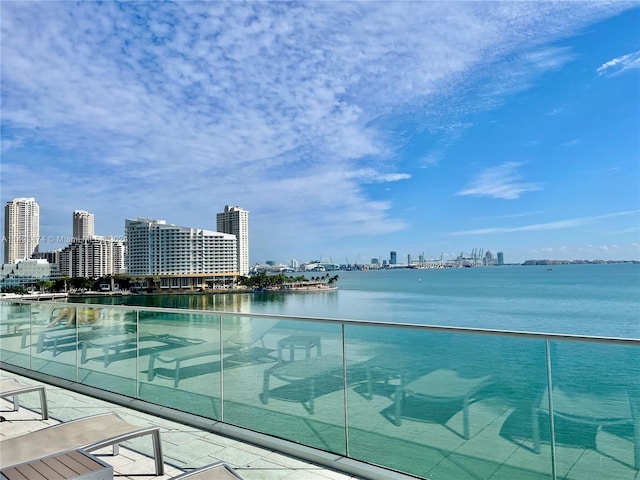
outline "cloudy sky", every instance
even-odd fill
[[[150,217],[178,225],[216,230],[215,214],[232,204],[250,211],[250,263],[322,260],[362,262],[397,251],[399,256],[451,257],[474,248],[503,252],[508,263],[534,258],[587,259],[640,259],[640,4],[619,2],[363,2],[30,2],[1,1],[1,201],[34,196],[41,209],[41,236],[71,236],[73,210],[94,212],[97,235],[123,235],[125,218]],[[45,241],[40,250],[52,250],[64,245]]]

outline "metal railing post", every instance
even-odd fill
[[[139,399],[140,393],[140,380],[139,376],[140,372],[140,338],[139,334],[140,328],[140,320],[139,315],[140,311],[137,309],[135,310],[136,316],[136,394]]]
[[[218,315],[219,331],[220,359],[220,386],[219,384],[220,400],[219,411],[220,421],[224,421],[224,361],[223,330],[223,319],[222,315]]]
[[[343,420],[344,422],[345,454],[348,458],[349,454],[348,410],[348,409],[347,366],[346,348],[345,333],[345,325],[343,322],[341,325],[341,333],[343,368],[343,408],[344,416]]]
[[[546,338],[545,343],[546,367],[547,379],[548,401],[549,418],[550,438],[551,461],[552,479],[556,480],[557,476],[556,465],[555,437],[554,414],[552,388],[553,388],[551,359],[550,346],[550,340]]]

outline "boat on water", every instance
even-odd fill
[[[330,284],[326,282],[318,281],[304,281],[300,282],[283,283],[281,286],[279,291],[290,292],[315,292],[334,291],[338,289],[337,285]]]

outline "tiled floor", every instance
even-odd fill
[[[131,423],[142,425],[159,425],[161,429],[162,443],[165,465],[165,476],[147,475],[155,470],[151,455],[151,442],[145,437],[122,445],[118,456],[112,456],[110,448],[98,451],[100,458],[114,467],[114,473],[119,479],[142,480],[148,479],[167,480],[184,471],[220,461],[228,463],[246,480],[346,480],[354,477],[337,472],[278,453],[215,434],[199,430],[53,386],[46,386],[50,417],[46,422],[39,419],[39,398],[37,392],[20,395],[21,409],[13,413],[10,402],[0,399],[0,412],[7,420],[0,423],[0,438],[7,438],[68,420],[109,411],[113,411]],[[25,383],[37,383],[6,372],[0,372],[3,378],[17,378]]]

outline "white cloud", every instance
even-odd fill
[[[433,167],[437,165],[441,161],[444,156],[444,152],[442,150],[438,150],[429,153],[421,159],[418,163],[419,168],[423,168],[425,169]]]
[[[598,75],[612,75],[610,76],[621,74],[629,70],[640,68],[640,50],[632,53],[621,56],[604,63],[604,64],[597,68]]]
[[[496,227],[472,230],[453,232],[449,235],[457,236],[462,235],[477,235],[498,234],[519,232],[528,231],[543,231],[564,229],[581,227],[601,220],[632,215],[637,216],[640,212],[638,209],[633,211],[616,212],[608,214],[596,216],[562,220],[553,222],[510,227]]]
[[[362,182],[367,183],[395,182],[402,180],[410,179],[411,175],[404,173],[380,173],[372,169],[364,169],[359,171],[355,171],[353,176],[359,178]]]
[[[518,199],[522,193],[540,190],[542,187],[534,183],[523,183],[518,181],[523,178],[517,171],[521,164],[516,162],[506,162],[501,165],[485,169],[475,179],[470,182],[469,186],[457,193],[457,195],[487,196],[487,197],[503,199]]]
[[[415,130],[432,134],[436,152],[422,157],[422,167],[444,160],[444,151],[469,125],[466,115],[500,105],[505,96],[528,87],[537,76],[571,60],[571,51],[546,45],[623,8],[613,4],[587,3],[569,8],[562,4],[530,2],[496,3],[489,9],[477,2],[258,2],[254,3],[216,2],[1,2],[3,165],[3,195],[9,197],[28,187],[36,191],[52,225],[68,225],[68,212],[81,207],[94,212],[102,234],[119,233],[127,216],[155,216],[171,222],[204,227],[214,224],[212,212],[229,202],[251,210],[254,231],[271,228],[269,215],[276,211],[287,217],[280,235],[282,242],[305,244],[301,237],[330,238],[355,230],[378,235],[404,229],[406,225],[392,217],[393,205],[370,198],[362,187],[371,182],[392,182],[410,178],[411,174],[396,164],[396,154],[407,142],[387,127],[401,114],[413,115]],[[540,187],[519,181],[514,164],[504,164],[501,172],[488,171],[463,193],[511,199]],[[30,171],[46,171],[48,178],[34,182]]]
[[[561,144],[562,147],[570,148],[575,146],[579,144],[581,140],[577,139],[571,139]]]

